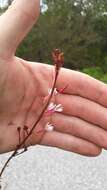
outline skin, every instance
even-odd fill
[[[14,56],[16,49],[20,43],[30,30],[38,18],[40,10],[40,0],[14,0],[12,5],[0,18],[0,153],[8,152],[15,149],[15,148],[18,143],[18,136],[17,127],[26,125],[32,127],[41,111],[43,106],[42,97],[46,96],[49,88],[52,84],[53,66],[46,65],[41,63],[30,62]],[[33,133],[27,141],[27,146],[38,144],[55,147],[87,156],[98,156],[101,152],[102,148],[107,149],[107,97],[107,85],[84,74],[66,69],[62,69],[57,82],[57,88],[59,89],[68,84],[68,87],[65,89],[64,94],[58,94],[56,97],[56,103],[61,103],[64,107],[63,113],[55,113],[52,117],[52,123],[55,127],[54,131],[50,132],[41,132],[36,134],[37,130],[41,130],[45,125],[49,118],[44,117],[38,125],[37,129]]]

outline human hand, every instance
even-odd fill
[[[31,128],[42,109],[43,104],[41,98],[47,95],[48,89],[52,86],[53,67],[45,64],[29,62],[15,56],[15,52],[17,47],[24,37],[29,31],[37,19],[39,12],[39,0],[30,0],[29,2],[26,0],[14,0],[13,4],[6,13],[1,16],[0,21],[0,151],[1,153],[10,151],[15,149],[15,148],[18,143],[18,136],[17,127],[19,126],[23,128],[24,124]],[[107,102],[106,98],[107,92],[107,85],[86,75],[78,72],[65,69],[62,69],[57,82],[57,87],[58,89],[62,88],[68,84],[68,85],[63,94],[58,94],[56,98],[57,104],[61,103],[64,107],[63,113],[55,113],[52,117],[52,123],[55,127],[54,131],[50,132],[43,132],[36,134],[36,129],[27,142],[27,146],[38,144],[57,147],[66,150],[89,156],[96,156],[100,154],[102,148],[107,148],[107,125],[106,127],[107,119],[107,108],[106,110]],[[37,127],[41,130],[44,127],[47,121],[43,118]]]

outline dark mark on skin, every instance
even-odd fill
[[[15,124],[11,121],[8,123],[8,126],[13,125]]]

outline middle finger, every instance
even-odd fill
[[[61,94],[56,97],[56,101],[58,104],[62,104],[64,108],[63,110],[63,114],[67,114],[66,115],[78,117],[84,120],[99,126],[105,129],[107,129],[107,109],[101,105],[94,102],[85,98],[79,96],[63,94]]]

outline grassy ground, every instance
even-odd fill
[[[83,72],[90,75],[91,76],[106,83],[107,83],[107,72],[105,72],[99,67],[91,67],[89,68],[85,68],[81,71]]]

